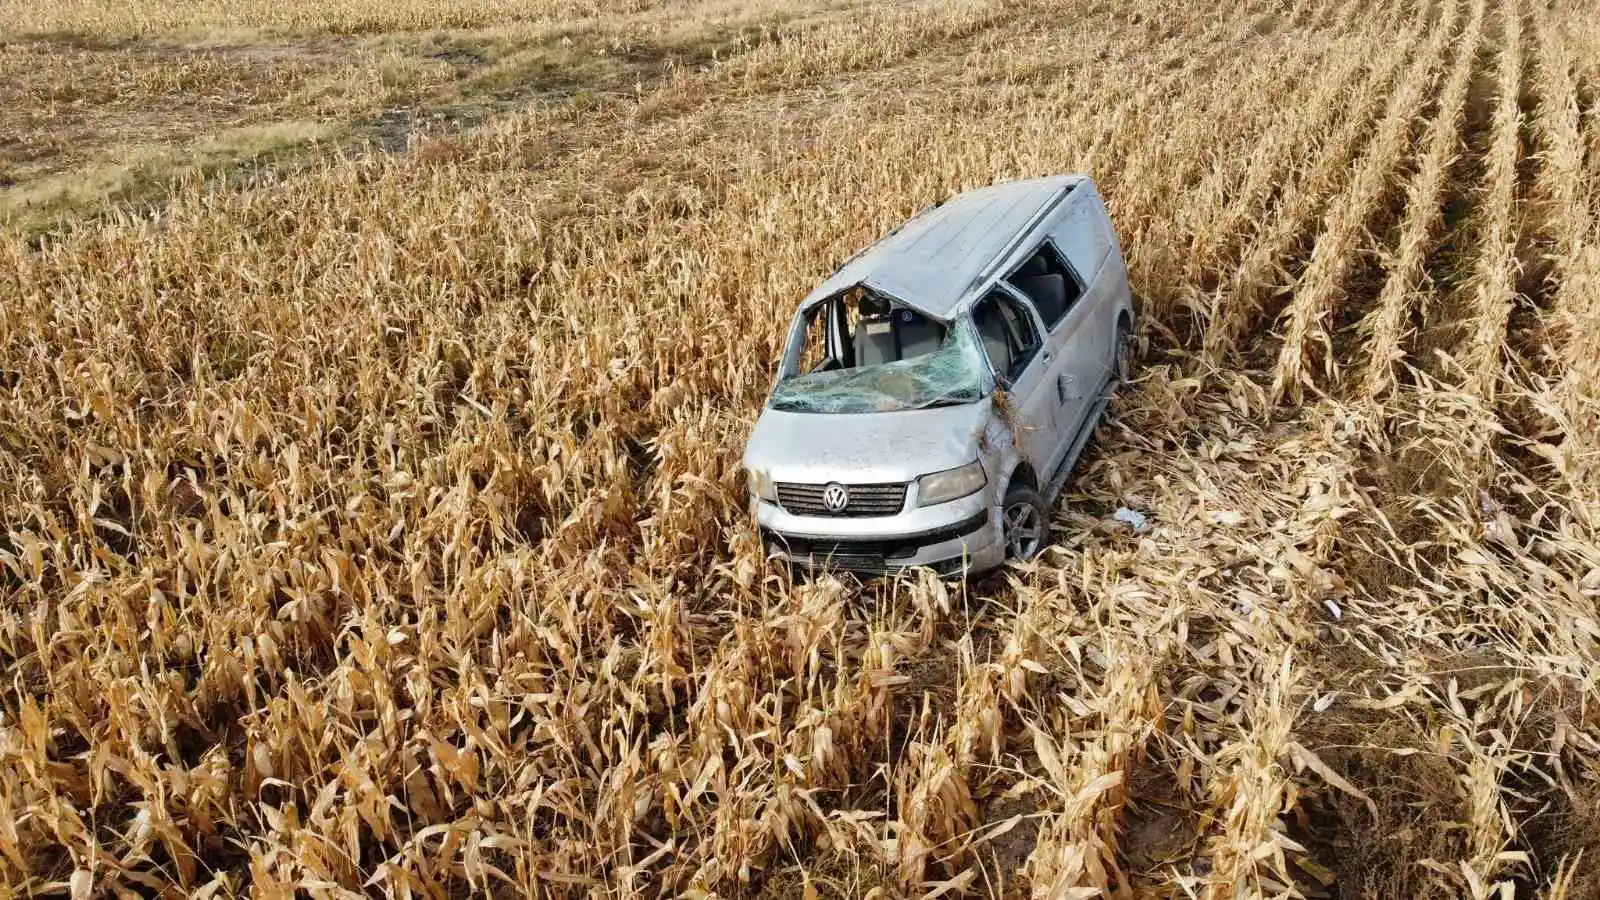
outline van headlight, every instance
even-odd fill
[[[986,485],[986,476],[980,462],[975,461],[960,467],[926,475],[918,479],[918,502],[921,507],[946,502],[970,495]]]
[[[750,493],[763,500],[770,502],[777,502],[777,496],[774,482],[768,472],[755,469],[747,469],[747,480]]]

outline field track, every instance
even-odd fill
[[[1144,0],[961,0],[947,4],[845,5],[657,81],[580,103],[535,102],[479,125],[245,185],[185,183],[151,213],[112,212],[58,235],[0,234],[0,894],[119,895],[878,897],[1600,897],[1600,49],[1600,10],[1589,0],[1244,0],[1227,11]],[[962,585],[927,579],[795,581],[760,557],[738,461],[796,300],[853,250],[948,193],[996,179],[1089,171],[1107,194],[1136,285],[1140,362],[1055,511],[1055,544],[1036,562]],[[24,22],[39,34],[102,29],[133,42],[173,25],[156,13],[121,25],[79,2]],[[429,27],[409,0],[379,14],[336,0],[349,29]],[[303,25],[243,3],[230,27]],[[493,24],[500,7],[476,0],[452,28]],[[1151,517],[1139,535],[1108,519],[1122,505]]]

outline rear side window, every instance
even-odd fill
[[[1078,275],[1050,241],[1046,241],[1005,279],[1009,284],[1033,302],[1047,330],[1053,329],[1066,315],[1083,294],[1082,282]]]
[[[1097,193],[1092,190],[1085,191],[1080,188],[1068,199],[1064,213],[1052,233],[1057,248],[1086,284],[1095,277],[1112,247],[1113,239],[1105,208]]]
[[[1031,314],[1021,303],[1001,290],[991,292],[973,308],[972,319],[994,371],[1006,380],[1013,380],[1022,373],[1041,347],[1042,340]]]

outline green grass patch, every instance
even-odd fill
[[[101,213],[114,205],[148,202],[166,194],[178,179],[195,176],[210,178],[229,175],[253,164],[269,162],[312,145],[338,138],[343,126],[312,121],[296,120],[230,129],[183,146],[138,150],[117,161],[86,166],[0,191],[0,225],[32,237],[61,227],[72,220]]]

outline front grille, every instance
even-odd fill
[[[898,514],[904,507],[907,488],[906,483],[890,483],[843,485],[848,494],[848,502],[844,509],[837,511],[829,510],[824,503],[825,484],[780,483],[776,485],[779,502],[785,510],[795,515],[859,517],[888,516]]]
[[[790,537],[782,542],[790,554],[799,557],[812,557],[820,560],[829,558],[872,559],[882,562],[890,553],[885,541],[837,539],[818,539]],[[908,556],[915,552],[915,546],[898,551]]]

